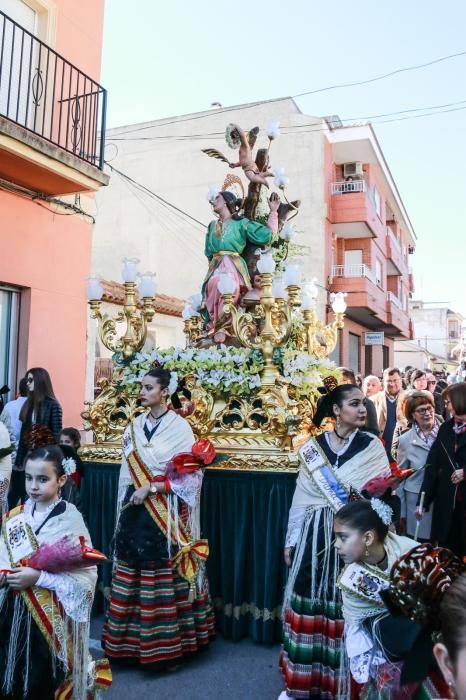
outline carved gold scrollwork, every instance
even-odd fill
[[[119,391],[115,384],[104,378],[99,381],[100,393],[93,402],[85,402],[87,409],[81,414],[84,421],[84,429],[93,431],[96,443],[116,442],[120,440],[127,424],[142,410],[137,404],[138,395]]]

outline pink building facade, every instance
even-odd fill
[[[50,372],[55,391],[64,411],[64,424],[80,427],[85,391],[87,306],[85,294],[86,280],[90,270],[93,217],[95,210],[94,193],[109,181],[104,172],[98,133],[105,127],[106,94],[99,84],[104,4],[103,0],[4,0],[0,14],[0,51],[2,56],[0,82],[0,383],[10,386],[10,398],[14,398],[18,381],[29,367],[42,366]]]
[[[351,367],[355,372],[380,374],[384,368],[394,363],[394,340],[413,338],[412,326],[408,313],[408,303],[413,290],[412,274],[409,265],[409,257],[414,252],[415,233],[371,126],[332,129],[325,138],[325,199],[327,204],[325,273],[330,292],[346,291],[347,315],[344,329],[340,333],[339,342],[333,358],[339,365]]]

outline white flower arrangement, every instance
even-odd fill
[[[250,349],[221,346],[203,349],[173,347],[168,349],[155,349],[151,352],[145,352],[137,353],[132,361],[121,369],[118,385],[120,389],[136,393],[139,389],[139,384],[154,362],[176,375],[177,386],[180,379],[188,375],[193,375],[201,387],[210,390],[215,389],[218,393],[229,394],[249,394],[256,388],[260,386],[260,373],[264,366],[261,354]]]
[[[76,464],[75,460],[71,457],[68,457],[63,459],[61,464],[62,464],[63,469],[67,476],[71,476],[72,474],[76,472]]]
[[[392,523],[393,511],[388,504],[377,498],[372,498],[370,502],[372,508],[377,514],[383,523],[388,526]]]
[[[168,391],[170,396],[174,394],[176,391],[178,387],[178,376],[177,372],[172,371],[171,373],[170,371],[170,380],[168,386]]]
[[[289,349],[284,352],[282,360],[284,379],[294,388],[297,398],[309,397],[312,393],[316,393],[317,388],[322,385],[323,379],[328,376],[338,376],[335,364],[326,358],[320,359],[306,352],[293,349]]]

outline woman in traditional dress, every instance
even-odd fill
[[[328,700],[336,698],[348,679],[340,668],[343,628],[341,605],[341,594],[336,585],[341,565],[333,545],[334,514],[348,501],[351,488],[359,490],[370,480],[378,476],[391,476],[388,460],[381,441],[373,435],[363,430],[367,414],[364,394],[356,385],[344,384],[332,389],[321,402],[314,421],[318,426],[326,416],[335,418],[335,428],[309,440],[299,451],[301,465],[289,517],[285,551],[285,561],[291,567],[283,604],[284,641],[279,663],[287,686],[281,697],[307,698],[316,697]]]
[[[207,331],[215,332],[223,312],[223,303],[222,296],[218,289],[219,273],[229,273],[234,281],[233,303],[237,304],[239,297],[251,288],[250,276],[246,262],[242,255],[248,243],[262,246],[270,244],[273,236],[278,231],[278,210],[281,198],[274,192],[269,199],[270,213],[267,226],[255,221],[251,221],[238,213],[242,203],[232,192],[222,191],[216,197],[213,203],[213,209],[218,219],[209,223],[205,244],[205,254],[209,261],[209,268],[202,287],[203,313]],[[225,338],[225,331],[219,330],[219,337],[214,339],[222,342]]]
[[[94,690],[108,686],[111,681],[107,662],[93,662],[88,652],[90,615],[97,575],[94,563],[97,552],[92,550],[89,535],[81,515],[74,506],[60,499],[60,490],[67,478],[63,455],[57,446],[36,449],[27,456],[25,467],[26,490],[29,498],[24,505],[13,509],[5,516],[0,543],[0,697],[6,700],[52,700],[57,697],[84,700],[94,697]]]
[[[110,659],[137,663],[149,670],[162,669],[178,663],[183,657],[206,647],[214,634],[214,618],[209,598],[203,562],[209,553],[206,540],[199,540],[199,502],[202,479],[202,471],[178,475],[169,469],[172,458],[181,453],[190,453],[194,442],[193,434],[188,422],[167,407],[168,396],[177,390],[169,371],[158,368],[149,371],[142,381],[140,399],[145,411],[133,420],[124,433],[122,463],[119,482],[119,501],[122,505],[116,532],[115,553],[116,562],[113,575],[110,600],[103,635],[103,645]]]
[[[423,675],[404,686],[401,676],[404,660],[411,655],[420,631],[419,625],[406,617],[390,615],[383,598],[390,584],[390,571],[397,560],[418,547],[418,543],[411,539],[389,532],[393,512],[390,507],[380,499],[374,499],[350,502],[336,514],[334,528],[336,549],[345,566],[338,580],[338,586],[342,592],[345,646],[352,679],[352,697],[367,700],[393,700],[441,697],[443,685],[440,678],[434,671],[427,668]]]

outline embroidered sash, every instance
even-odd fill
[[[174,513],[169,511],[167,497],[164,493],[149,493],[144,501],[144,505],[152,519],[166,538],[170,538],[172,544],[179,545],[180,549],[172,560],[172,564],[177,570],[180,576],[191,583],[196,577],[199,570],[199,560],[207,560],[209,552],[208,543],[205,539],[193,541],[188,528],[180,519],[175,523]],[[131,425],[132,439],[132,450],[126,456],[129,470],[135,489],[150,483],[152,479],[151,471],[143,461],[135,448],[134,429]]]
[[[348,502],[349,493],[349,489],[338,477],[336,472],[333,468],[324,452],[316,442],[311,439],[300,449],[300,455],[308,470],[310,476],[321,495],[333,511],[335,513]]]
[[[349,594],[354,595],[360,599],[374,606],[383,608],[384,604],[379,593],[388,587],[390,581],[389,576],[385,574],[377,568],[369,565],[358,562],[354,562],[344,568],[337,582],[338,587],[343,591]]]
[[[3,520],[2,528],[4,540],[6,544],[11,567],[21,566],[21,561],[30,557],[38,548],[38,542],[29,524],[27,523],[24,512],[24,505],[13,508],[8,512]]]
[[[42,587],[33,586],[19,592],[32,617],[47,643],[52,654],[62,660],[71,674],[73,667],[73,641],[67,628],[67,623],[62,606],[54,592]],[[6,514],[2,525],[3,535],[10,563],[12,567],[27,565],[27,560],[37,549],[39,544],[30,526],[26,521],[24,513],[24,506],[20,506],[13,509]],[[111,685],[112,677],[107,659],[96,662],[95,689],[103,689]],[[55,693],[55,698],[72,698],[73,692],[73,682],[69,676]],[[94,697],[94,692],[90,691],[89,697]],[[25,555],[28,548],[29,554]],[[19,559],[20,552],[23,556]],[[24,545],[28,541],[28,546]]]

